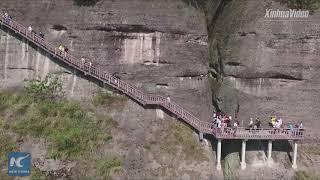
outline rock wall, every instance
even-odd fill
[[[318,10],[304,19],[276,20],[265,18],[266,9],[278,10],[285,10],[289,9],[286,5],[271,0],[265,1],[225,1],[225,6],[216,19],[214,26],[210,27],[212,30],[212,50],[214,57],[214,71],[221,75],[223,81],[215,81],[215,90],[214,95],[221,109],[231,114],[235,114],[239,109],[239,119],[247,123],[250,117],[258,117],[263,120],[269,120],[270,115],[276,115],[283,118],[285,123],[302,121],[309,130],[315,132],[320,126],[320,121],[316,119],[320,114],[320,101],[318,101],[320,95],[319,50],[320,39],[318,30],[320,23],[319,18],[320,14]]]
[[[1,9],[7,11],[14,19],[27,27],[31,25],[36,32],[43,31],[46,39],[57,47],[62,44],[68,47],[71,54],[79,58],[83,57],[100,67],[117,75],[122,79],[132,83],[147,92],[169,96],[203,120],[208,120],[213,109],[211,105],[211,93],[208,78],[199,76],[208,74],[207,30],[204,13],[181,0],[168,1],[146,0],[107,0],[101,1],[91,7],[81,7],[74,5],[72,0],[31,0],[27,1],[17,0],[2,0],[0,3]],[[166,135],[166,126],[175,120],[166,115],[161,110],[145,109],[130,99],[122,110],[112,109],[100,109],[119,122],[119,130],[113,133],[114,143],[111,149],[106,148],[105,152],[110,151],[118,153],[124,160],[125,177],[138,178],[154,176],[161,170],[160,176],[169,177],[182,176],[186,178],[197,178],[208,179],[214,175],[213,151],[209,146],[201,147],[209,159],[200,163],[187,161],[182,157],[174,155],[173,161],[168,161],[164,164],[156,159],[169,158],[162,154],[158,155],[147,152],[143,145],[157,139],[155,132],[161,136]],[[48,54],[29,44],[30,43],[1,26],[0,31],[0,89],[10,90],[22,88],[25,81],[39,77],[43,77],[49,73],[57,74],[62,80],[67,97],[85,102],[90,101],[92,97],[100,88],[96,82],[75,72],[71,69],[56,63]],[[196,135],[192,138],[198,139]]]
[[[207,36],[205,18],[203,13],[182,1],[176,1],[165,3],[161,3],[157,1],[101,1],[92,7],[75,6],[72,0],[64,1],[60,0],[50,1],[17,1],[0,1],[2,9],[8,11],[14,19],[26,26],[31,25],[36,32],[42,31],[48,41],[57,46],[62,44],[68,47],[73,55],[79,58],[83,57],[92,61],[94,65],[100,66],[107,70],[136,85],[147,92],[168,95],[202,119],[207,120],[212,111],[210,87],[206,78],[199,80],[199,75],[206,75],[208,71],[207,52]],[[47,58],[28,46],[28,42],[19,41],[9,33],[1,31],[1,71],[1,87],[19,85],[25,77],[29,79],[39,76],[43,76],[49,72],[63,71]],[[76,98],[87,97],[87,92],[96,88],[81,83],[81,79],[69,72],[63,76],[65,77],[68,94]]]

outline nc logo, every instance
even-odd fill
[[[29,153],[17,152],[10,152],[8,156],[8,175],[11,176],[29,176],[30,174],[31,159],[31,155]]]

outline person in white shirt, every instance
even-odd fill
[[[235,122],[234,125],[235,129],[238,125],[237,122]]]
[[[302,121],[301,121],[298,127],[299,129],[303,129],[304,127],[302,123]]]
[[[253,118],[250,118],[249,127],[252,128],[253,124]]]
[[[221,128],[221,121],[218,117],[216,123],[217,121],[217,128]]]
[[[32,32],[32,27],[30,25],[28,28],[29,33],[30,32]]]

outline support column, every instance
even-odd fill
[[[246,140],[242,140],[242,145],[241,160],[241,168],[242,170],[246,169],[245,155],[246,151]]]
[[[297,141],[292,142],[294,143],[293,154],[293,158],[292,162],[293,160],[292,168],[295,169],[297,168],[296,160],[297,158],[297,150],[298,144],[297,146]]]
[[[272,156],[272,140],[268,140],[268,147],[267,162],[268,166],[271,166],[272,159],[271,154]]]
[[[203,141],[204,137],[203,139],[203,133],[201,132],[200,131],[199,136],[200,141]]]
[[[221,139],[218,139],[217,148],[217,170],[221,170]]]

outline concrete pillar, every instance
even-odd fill
[[[270,167],[271,166],[272,158],[271,156],[272,152],[272,140],[268,140],[268,148],[267,159],[267,163]]]
[[[246,167],[245,157],[246,149],[246,140],[243,140],[242,143],[241,160],[241,168],[243,171]]]
[[[200,141],[203,141],[204,137],[203,139],[203,133],[201,132],[200,131],[199,136]]]
[[[221,139],[218,139],[217,148],[217,170],[221,170]]]
[[[292,168],[295,169],[297,168],[296,159],[297,161],[297,147],[298,149],[297,141],[294,141],[293,155],[293,159],[292,162],[293,160]]]

